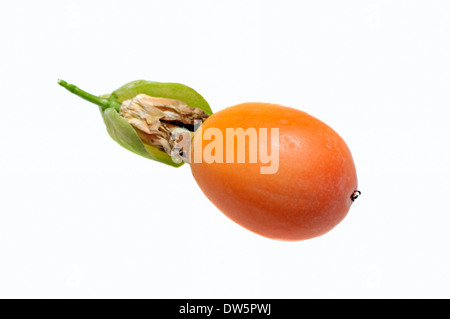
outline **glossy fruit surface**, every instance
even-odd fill
[[[218,209],[235,222],[253,232],[269,238],[292,241],[303,240],[322,235],[334,228],[347,214],[353,202],[352,195],[357,190],[357,179],[355,167],[350,151],[343,139],[331,128],[319,120],[299,110],[278,105],[263,103],[244,103],[227,108],[212,115],[203,123],[201,129],[194,136],[193,148],[209,128],[220,129],[226,144],[226,128],[241,128],[245,130],[249,128],[268,128],[269,141],[278,143],[279,157],[278,170],[273,174],[261,174],[261,168],[269,164],[260,163],[249,163],[249,152],[253,150],[248,138],[245,148],[247,154],[245,163],[227,162],[226,147],[223,148],[223,163],[191,162],[191,168],[193,176],[204,193]],[[270,132],[271,128],[279,128],[279,135],[276,142]],[[202,142],[201,148],[205,151],[211,139]],[[233,152],[237,154],[237,142]]]

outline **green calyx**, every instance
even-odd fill
[[[143,142],[133,127],[126,119],[119,115],[120,108],[123,102],[133,98],[140,94],[156,97],[167,98],[181,101],[193,108],[198,108],[210,116],[212,111],[209,105],[201,95],[191,88],[185,85],[177,83],[165,83],[141,80],[131,82],[119,88],[108,95],[99,96],[93,95],[82,90],[77,87],[62,80],[58,80],[58,83],[72,93],[86,100],[99,106],[102,116],[108,132],[112,139],[116,141],[121,146],[134,153],[153,160],[172,166],[177,167],[182,166],[184,162],[175,161],[170,155],[157,147]]]

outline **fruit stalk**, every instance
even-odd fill
[[[113,107],[118,111],[119,111],[121,104],[117,102],[113,101],[110,101],[109,99],[96,96],[85,91],[72,84],[70,84],[63,80],[59,79],[58,80],[58,84],[65,88],[70,92],[86,100],[99,106],[104,110],[108,108]]]

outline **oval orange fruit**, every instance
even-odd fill
[[[191,168],[193,176],[204,193],[218,209],[236,223],[257,234],[274,239],[292,241],[304,240],[322,235],[334,228],[347,214],[353,201],[353,195],[357,188],[357,177],[354,162],[349,149],[343,139],[326,124],[302,111],[278,105],[265,103],[243,103],[222,110],[210,116],[196,133],[193,140],[191,154],[201,149],[203,158],[201,162],[197,158],[191,159]],[[234,128],[234,132],[246,133],[243,145],[236,133],[230,142],[231,133]],[[271,155],[270,161],[259,150],[267,146],[266,153]],[[267,140],[263,135],[261,129],[267,129]],[[254,142],[254,132],[257,132],[258,142]],[[219,147],[220,138],[226,146]],[[245,149],[245,156],[237,153]],[[207,155],[213,157],[214,161],[206,159]],[[254,161],[255,152],[258,156],[258,161]]]

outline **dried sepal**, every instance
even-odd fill
[[[209,117],[204,111],[198,108],[194,108],[179,100],[158,97],[154,97],[144,94],[139,94],[134,98],[124,101],[120,108],[119,114],[128,121],[131,125],[136,130],[137,134],[144,143],[155,146],[164,151],[169,155],[173,155],[173,150],[176,145],[173,132],[183,129],[189,132],[194,132],[194,121],[205,121]]]

